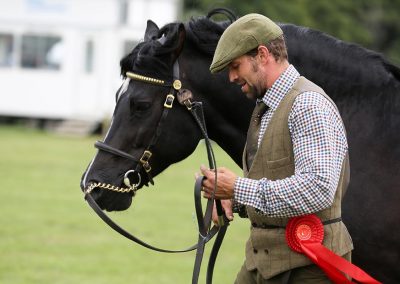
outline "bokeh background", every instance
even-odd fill
[[[236,0],[184,0],[184,9],[185,17],[197,13],[201,14],[213,7],[228,7],[235,11],[238,15],[242,15],[254,12],[263,14],[278,22],[285,22],[317,29],[325,32],[342,40],[353,42],[373,50],[383,53],[394,63],[400,66],[400,26],[398,23],[400,16],[400,0],[371,0],[367,1],[359,0],[348,1],[344,0],[331,1],[293,0],[284,0],[286,1],[272,0],[265,1],[253,0],[244,1]]]
[[[392,62],[400,66],[400,0],[341,0],[333,1],[289,0],[247,1],[235,0],[0,0],[0,283],[20,284],[65,283],[190,283],[195,253],[174,255],[155,253],[131,243],[106,227],[84,202],[79,186],[81,175],[95,153],[93,142],[101,138],[111,116],[115,101],[115,93],[121,82],[119,71],[119,60],[143,38],[147,20],[151,19],[160,26],[172,21],[186,21],[193,17],[204,15],[215,7],[228,7],[240,16],[252,12],[263,13],[278,22],[287,22],[321,30],[340,39],[356,43],[385,55]],[[110,214],[129,230],[155,245],[178,249],[189,246],[197,240],[193,200],[194,174],[201,164],[207,164],[204,145],[200,143],[195,153],[184,161],[172,166],[156,178],[156,186],[140,191],[129,211]],[[237,217],[229,229],[217,262],[213,283],[232,283],[244,257],[244,244],[248,235],[248,222]],[[217,164],[232,168],[240,175],[240,168],[216,145]],[[204,270],[199,283],[205,283]]]

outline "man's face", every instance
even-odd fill
[[[258,56],[253,57],[248,55],[244,55],[239,57],[232,61],[229,65],[229,77],[230,81],[237,84],[241,86],[241,90],[245,93],[248,98],[262,98],[266,91],[266,77],[261,71],[259,67]]]

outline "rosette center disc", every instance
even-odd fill
[[[296,229],[296,234],[297,238],[298,238],[303,241],[305,240],[309,240],[310,239],[312,234],[310,226],[306,224],[300,224]]]

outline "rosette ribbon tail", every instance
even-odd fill
[[[322,221],[314,214],[300,217],[295,217],[290,219],[286,228],[286,236],[287,242],[290,248],[295,251],[304,254],[313,262],[320,267],[333,282],[339,284],[355,283],[376,284],[382,283],[373,278],[361,269],[345,259],[337,255],[327,248],[322,245],[324,231]],[[346,275],[356,281],[356,282],[349,280]]]

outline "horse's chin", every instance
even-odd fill
[[[121,200],[117,202],[113,202],[107,205],[104,209],[105,210],[109,212],[112,211],[122,211],[126,210],[132,205],[132,201],[133,199],[131,195],[127,193],[123,193],[121,194],[128,195],[127,197],[121,198]]]
[[[119,192],[115,192],[106,190],[96,187],[91,190],[90,194],[94,200],[100,208],[100,209],[105,210],[109,212],[114,211],[122,211],[126,210],[131,206],[134,195],[130,192],[125,192],[123,193]]]

